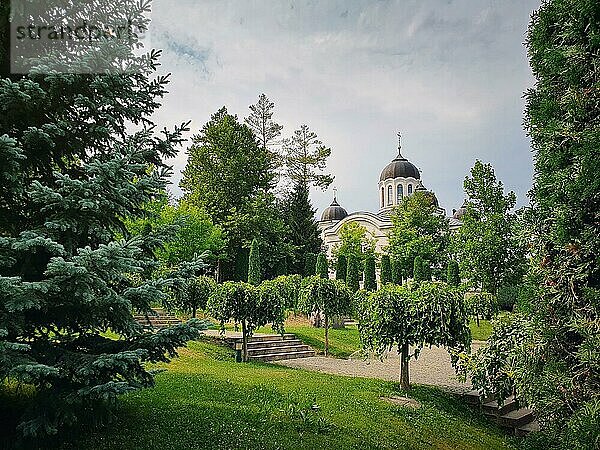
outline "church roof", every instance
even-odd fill
[[[420,174],[418,168],[404,157],[401,153],[401,146],[399,141],[398,150],[398,154],[382,171],[380,177],[380,181],[402,177],[403,178],[411,177],[416,179],[420,179]],[[400,133],[399,135],[398,134],[400,140]]]
[[[321,217],[321,221],[337,221],[341,220],[347,216],[349,216],[347,212],[344,208],[339,205],[335,197],[334,197],[333,201],[329,207],[324,210]]]

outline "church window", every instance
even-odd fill
[[[409,184],[408,187],[408,195],[411,195],[413,192],[413,188],[412,184]]]
[[[384,189],[382,186],[381,191],[381,207],[384,207],[385,206],[384,199]]]
[[[393,203],[393,189],[391,185],[389,185],[388,188],[388,205],[394,204]]]
[[[400,183],[397,187],[397,203],[399,203],[402,201],[403,197],[403,185],[401,184]]]

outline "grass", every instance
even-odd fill
[[[481,319],[478,327],[475,320],[471,320],[469,325],[471,332],[473,341],[474,340],[486,341],[491,335],[492,329],[491,321]]]
[[[168,370],[157,375],[155,388],[124,395],[117,411],[117,420],[111,425],[84,438],[78,442],[64,445],[62,449],[153,449],[158,448],[181,449],[211,448],[312,449],[328,448],[469,449],[498,449],[513,448],[518,441],[505,435],[476,411],[466,406],[459,400],[435,388],[420,386],[413,387],[409,395],[419,401],[423,407],[418,409],[396,406],[384,401],[379,397],[402,394],[396,383],[362,378],[343,377],[259,363],[238,364],[233,361],[233,351],[209,342],[190,342],[189,348],[180,350],[180,357],[164,367]]]

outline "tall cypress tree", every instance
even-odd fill
[[[389,255],[382,255],[381,260],[381,265],[380,280],[382,285],[392,282],[392,271],[390,257]]]
[[[398,285],[402,285],[403,279],[403,273],[401,261],[399,258],[395,257],[394,256],[391,260],[392,280],[393,283]]]
[[[351,254],[348,258],[348,267],[346,283],[351,292],[355,292],[359,290],[360,286],[359,282],[360,272],[360,262],[358,258]]]
[[[424,260],[419,256],[416,256],[414,259],[413,278],[415,282],[418,282],[425,281],[427,276],[425,266]]]
[[[261,259],[259,245],[256,239],[253,239],[250,250],[248,262],[248,283],[256,286],[259,285],[262,280]]]
[[[325,279],[329,278],[329,272],[327,256],[323,253],[319,253],[317,258],[316,267],[316,274]]]
[[[302,274],[307,256],[310,253],[316,254],[321,250],[322,242],[315,218],[315,211],[310,202],[308,189],[301,184],[296,184],[292,190],[286,195],[283,201],[282,214],[286,229],[286,240],[291,246],[290,270],[294,273]]]
[[[364,278],[365,276],[364,282],[364,286],[365,290],[369,291],[373,291],[377,290],[376,273],[376,265],[374,255],[370,252],[366,257],[365,261]]]
[[[317,258],[315,253],[307,253],[305,256],[305,263],[303,272],[305,276],[311,276],[316,274],[316,262]]]
[[[459,286],[460,282],[459,267],[458,263],[454,260],[449,260],[447,270],[447,283],[452,286]]]
[[[186,340],[197,336],[197,321],[154,333],[147,332],[133,319],[132,309],[149,312],[151,303],[163,300],[165,280],[150,280],[146,277],[158,263],[150,249],[164,242],[164,237],[150,231],[133,237],[127,234],[124,218],[144,215],[144,205],[164,191],[169,168],[163,161],[175,156],[187,124],[156,134],[151,120],[166,93],[167,77],[152,75],[158,64],[159,51],[142,58],[135,56],[130,48],[123,48],[112,72],[103,74],[52,73],[55,61],[48,60],[40,70],[21,77],[0,80],[0,205],[0,379],[35,387],[24,415],[16,419],[23,434],[37,436],[58,431],[63,425],[75,423],[82,415],[93,411],[97,422],[104,406],[113,404],[120,394],[153,385],[153,374],[147,370],[146,362],[167,361]],[[137,1],[115,2],[93,0],[86,2],[85,17],[92,24],[97,18],[88,14],[107,14],[118,23],[145,22]],[[115,66],[128,63],[144,66],[144,71],[122,73]],[[79,60],[77,55],[73,55],[72,70],[82,68],[92,60]],[[120,335],[118,340],[109,339],[102,333],[108,329]],[[60,7],[45,12],[54,17],[64,12]],[[33,23],[52,23],[45,16]]]
[[[336,279],[345,281],[347,276],[348,263],[347,259],[345,255],[339,255],[337,259],[336,270]]]

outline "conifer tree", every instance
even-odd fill
[[[413,278],[415,282],[419,282],[427,280],[426,279],[426,270],[424,266],[424,260],[419,256],[415,256],[414,261]]]
[[[381,265],[380,280],[382,285],[392,282],[392,272],[391,263],[389,255],[382,255],[381,260]]]
[[[373,254],[368,254],[365,259],[364,280],[364,286],[365,290],[369,291],[373,291],[377,290],[376,273],[376,266],[375,259]]]
[[[255,286],[259,285],[262,280],[261,259],[259,245],[256,239],[253,239],[251,246],[249,255],[248,272],[248,283]]]
[[[323,253],[319,253],[317,258],[316,267],[316,274],[322,278],[329,278],[329,272],[327,256]]]
[[[129,47],[124,47],[112,70],[102,74],[76,73],[92,60],[73,55],[72,74],[54,71],[55,60],[49,59],[25,76],[0,79],[0,286],[0,379],[35,387],[24,415],[18,419],[20,432],[29,437],[55,433],[66,424],[76,423],[85,413],[94,413],[97,422],[102,406],[113,405],[120,394],[153,385],[153,375],[145,363],[166,361],[188,340],[198,335],[198,321],[151,333],[147,332],[134,320],[132,311],[150,312],[150,304],[162,301],[167,280],[146,278],[158,264],[150,249],[163,244],[165,236],[151,232],[129,236],[123,218],[144,215],[144,205],[164,191],[170,170],[163,160],[174,157],[188,124],[157,133],[151,120],[166,93],[167,77],[154,75],[160,53],[154,50],[143,57],[135,56]],[[86,2],[87,12],[101,11],[116,20],[144,20],[145,2],[129,1],[116,3],[94,0]],[[123,73],[116,68],[122,64],[136,64],[141,70]],[[109,329],[121,337],[117,340],[109,339],[102,333]],[[51,9],[46,14],[60,14],[63,10]]]
[[[344,281],[346,281],[348,265],[348,263],[347,259],[345,255],[339,255],[337,259],[336,270],[336,279]]]
[[[459,286],[460,282],[459,268],[458,263],[454,260],[449,260],[447,270],[447,283],[452,286]]]
[[[391,261],[392,278],[392,282],[397,285],[402,285],[403,279],[403,272],[402,267],[401,260],[397,258],[392,258]]]
[[[351,292],[355,292],[359,290],[360,286],[359,282],[360,272],[360,262],[358,258],[351,254],[348,258],[348,267],[346,283]]]
[[[307,253],[305,256],[304,275],[307,276],[311,276],[316,274],[316,265],[317,257],[315,253]]]

